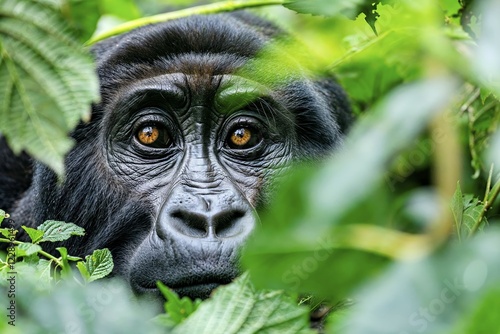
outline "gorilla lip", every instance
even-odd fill
[[[221,272],[217,271],[211,273],[209,272],[196,272],[194,269],[193,272],[187,275],[183,275],[166,281],[161,278],[156,279],[144,284],[138,284],[135,286],[146,291],[157,290],[156,283],[157,281],[161,281],[164,284],[170,288],[175,290],[180,289],[184,289],[214,285],[216,286],[230,283],[238,273],[226,270],[225,274],[221,274]]]
[[[206,298],[210,295],[211,291],[221,285],[229,284],[233,280],[208,280],[204,280],[199,282],[193,282],[190,284],[173,284],[171,283],[161,282],[177,293],[182,296],[198,296],[202,298]],[[158,288],[156,287],[156,283],[152,283],[145,286],[141,285],[136,287],[137,291],[143,293],[154,293],[158,294],[159,292]]]

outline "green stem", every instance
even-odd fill
[[[282,5],[289,0],[229,0],[206,5],[202,5],[180,10],[151,16],[138,19],[126,22],[92,38],[84,44],[88,46],[102,40],[131,30],[145,25],[152,24],[194,15],[210,14],[236,10],[241,9],[273,5]]]
[[[489,192],[489,189],[487,189],[485,197],[484,204],[483,208],[480,214],[476,220],[468,236],[472,236],[479,228],[486,213],[491,207],[500,193],[500,179],[493,187],[493,193]],[[491,183],[492,174],[493,170],[493,164],[490,171],[490,173],[488,183],[489,186]]]
[[[46,252],[42,250],[41,249],[38,253],[51,260],[55,262],[57,265],[58,266],[62,268],[62,263],[60,260],[49,253]],[[25,243],[16,240],[12,241],[8,239],[4,238],[0,238],[0,242],[5,243],[11,243],[16,245],[20,245]]]

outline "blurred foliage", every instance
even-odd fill
[[[303,310],[281,292],[262,292],[260,288],[285,290],[294,294],[313,295],[328,306],[353,298],[355,306],[332,313],[327,320],[326,333],[498,333],[498,314],[500,235],[498,225],[500,181],[500,34],[500,2],[493,0],[385,0],[377,2],[362,0],[282,0],[283,6],[264,6],[272,1],[261,0],[257,11],[292,31],[301,42],[270,47],[242,73],[255,73],[268,84],[280,81],[290,64],[301,63],[318,75],[335,75],[348,93],[358,119],[342,150],[319,166],[301,166],[278,186],[274,202],[261,215],[262,222],[243,251],[243,262],[257,288],[252,287],[247,276],[215,292],[214,296],[200,305],[169,295],[165,308],[170,313],[156,318],[163,331],[197,332],[200,327],[209,332],[273,332],[270,322],[279,327],[278,333],[295,333],[306,324]],[[126,21],[167,10],[214,3],[210,1],[50,0],[7,0],[0,3],[0,79],[8,84],[0,88],[0,129],[17,153],[22,149],[61,172],[61,156],[71,146],[65,135],[88,110],[88,103],[96,98],[96,82],[87,58],[75,44]],[[74,320],[83,326],[82,332],[134,333],[155,328],[144,312],[119,292],[92,317],[76,312],[97,285],[90,284],[88,291],[57,288],[50,295],[25,286],[33,301],[31,306],[19,296],[27,333],[39,322],[39,332],[70,332],[62,325]],[[66,99],[55,106],[51,85],[40,87],[42,73],[55,86],[57,79]],[[228,11],[245,2],[228,1],[211,8]],[[76,68],[81,86],[75,88],[66,76],[73,76]],[[57,131],[36,120],[57,119]],[[55,59],[67,58],[71,66],[60,66]],[[104,315],[120,319],[114,328]],[[0,293],[0,305],[6,305],[5,295]],[[0,331],[13,330],[1,322]],[[55,313],[65,321],[52,322]],[[304,45],[313,56],[304,56]],[[29,27],[20,33],[19,24]]]
[[[255,291],[247,274],[243,274],[230,285],[218,288],[210,299],[198,305],[192,305],[186,297],[180,299],[168,290],[162,289],[167,301],[165,305],[165,310],[168,314],[155,318],[164,326],[171,329],[171,333],[197,333],[201,334],[222,333],[248,334],[253,333],[293,333],[310,334],[315,333],[309,328],[307,308],[296,305],[296,301],[282,291]],[[182,313],[188,312],[187,316],[182,318]]]
[[[117,280],[111,280],[94,282],[83,288],[73,280],[63,280],[55,287],[49,288],[40,286],[37,275],[18,275],[16,279],[15,314],[16,312],[15,327],[8,324],[5,316],[9,311],[5,310],[0,326],[0,332],[6,334],[88,333],[114,333],[118,334],[129,333],[166,333],[161,328],[150,321],[154,315],[154,305],[149,302],[136,300],[124,282]],[[10,300],[3,291],[0,295],[0,305],[8,307]],[[1,285],[5,284],[3,279]]]

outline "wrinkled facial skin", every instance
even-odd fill
[[[156,290],[156,281],[160,280],[183,295],[206,297],[215,286],[230,282],[237,273],[237,250],[255,226],[256,218],[254,210],[259,204],[265,180],[269,181],[280,168],[288,165],[295,140],[285,132],[292,125],[278,102],[268,95],[257,95],[266,93],[259,84],[231,75],[198,76],[173,73],[135,82],[121,91],[116,105],[110,105],[109,119],[103,120],[109,128],[105,131],[107,162],[118,182],[126,184],[131,191],[146,197],[153,207],[151,231],[138,245],[131,259],[128,274],[133,288],[140,293]],[[142,142],[137,133],[150,128],[159,130],[157,145]],[[233,101],[243,101],[251,95],[252,100],[236,109],[230,107]]]
[[[279,84],[269,84],[240,71],[282,32],[268,22],[245,13],[197,16],[142,28],[100,43],[93,49],[101,86],[101,101],[93,106],[92,119],[79,125],[72,135],[76,144],[66,158],[66,177],[62,185],[50,170],[40,164],[35,164],[32,184],[13,212],[13,219],[29,226],[37,226],[47,219],[65,220],[83,226],[87,233],[83,238],[73,238],[52,247],[66,246],[71,255],[84,256],[99,248],[108,247],[112,252],[115,265],[113,274],[124,277],[136,293],[159,296],[155,283],[159,280],[183,296],[206,298],[217,285],[228,283],[238,275],[238,252],[258,222],[257,211],[267,205],[273,183],[294,161],[318,159],[328,154],[341,143],[350,118],[349,107],[341,88],[330,78],[315,79],[303,76]]]

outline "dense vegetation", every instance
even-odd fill
[[[298,51],[308,47],[313,57],[297,51],[297,61],[308,64],[311,71],[334,73],[349,95],[358,119],[342,151],[319,165],[298,167],[278,188],[274,202],[261,216],[262,223],[243,252],[243,265],[249,272],[232,284],[217,290],[211,299],[201,302],[178,297],[164,287],[166,313],[154,318],[154,310],[142,301],[133,301],[119,281],[90,282],[107,274],[113,268],[107,250],[98,251],[82,261],[61,250],[59,258],[43,252],[43,242],[52,242],[50,230],[55,227],[69,232],[65,236],[75,238],[83,232],[75,226],[51,221],[41,229],[29,231],[33,243],[17,243],[14,268],[7,253],[2,257],[0,277],[7,290],[0,294],[2,309],[9,307],[9,271],[16,269],[16,327],[9,325],[8,313],[0,323],[1,333],[120,333],[155,332],[201,333],[310,332],[307,319],[311,308],[318,314],[328,312],[325,333],[497,333],[500,292],[498,209],[500,186],[500,102],[500,8],[498,1],[448,0],[385,0],[377,2],[362,0],[266,0],[230,1],[149,17],[159,12],[190,6],[200,1],[64,0],[3,0],[0,4],[0,130],[16,153],[24,150],[63,175],[63,156],[73,144],[67,133],[81,120],[89,117],[89,103],[98,99],[97,81],[86,44],[92,44],[105,30],[109,36],[149,22],[182,16],[252,7],[295,33],[303,44],[286,46]],[[275,60],[264,52],[259,59],[263,69],[271,69]],[[1,241],[9,244],[12,234],[4,220]],[[128,22],[127,26],[115,27],[118,22]],[[73,271],[69,262],[78,262]],[[0,222],[6,214],[0,210]]]

